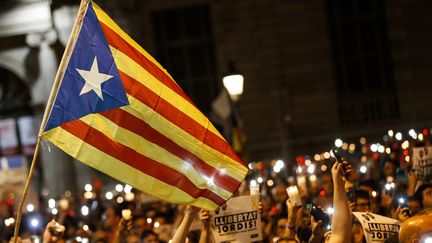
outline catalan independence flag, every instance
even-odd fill
[[[64,56],[65,64],[63,70],[58,69],[61,77],[53,104],[46,122],[42,137],[80,161],[144,192],[170,202],[184,204],[189,204],[208,209],[214,209],[229,199],[236,190],[247,173],[247,168],[229,145],[206,117],[200,112],[164,68],[131,38],[96,4],[89,2],[86,6],[76,39],[72,42],[72,51]]]

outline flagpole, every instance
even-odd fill
[[[40,148],[40,144],[42,140],[42,135],[49,115],[52,109],[53,104],[57,95],[57,93],[67,65],[79,34],[86,11],[90,0],[81,0],[80,6],[78,10],[77,17],[72,28],[71,34],[69,39],[66,45],[64,53],[59,65],[47,103],[41,123],[37,138],[35,149],[29,172],[25,185],[23,194],[18,207],[17,216],[14,232],[13,243],[18,243],[17,242],[21,220],[22,212],[23,205],[27,196],[31,180]]]

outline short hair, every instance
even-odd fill
[[[359,189],[361,190],[357,190],[356,193],[356,197],[359,198],[370,200],[369,192],[365,190]]]
[[[158,234],[156,233],[152,230],[145,230],[141,235],[141,240],[143,240],[149,236],[152,235],[156,236],[158,239]]]
[[[422,185],[416,190],[415,195],[418,199],[419,197],[420,202],[422,205],[423,208],[423,191],[429,188],[432,188],[432,184],[424,184]]]
[[[276,243],[280,243],[285,241],[294,242],[292,241],[297,242],[298,242],[295,238],[289,237],[281,237],[283,238],[279,238],[276,242]]]

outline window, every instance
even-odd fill
[[[382,122],[399,118],[399,111],[392,71],[390,49],[386,26],[385,1],[381,0],[325,0],[325,2],[329,33],[335,70],[335,75],[338,92],[340,122],[342,126]]]
[[[192,6],[158,11],[153,13],[152,18],[153,28],[155,32],[156,42],[157,59],[170,73],[176,81],[200,109],[205,113],[210,112],[211,102],[216,97],[217,79],[216,74],[212,32],[209,9],[208,5],[198,5]]]

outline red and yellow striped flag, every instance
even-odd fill
[[[162,66],[123,31],[117,25],[99,6],[90,2],[85,9],[77,37],[71,41],[73,48],[70,55],[65,56],[67,63],[64,70],[58,69],[62,76],[60,84],[44,130],[43,137],[80,161],[142,191],[167,201],[176,203],[189,204],[208,209],[214,209],[232,196],[247,173],[247,168],[229,145],[211,123],[196,107]]]

